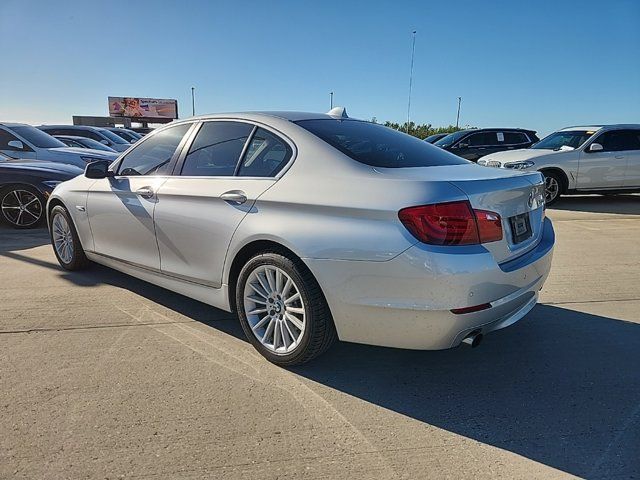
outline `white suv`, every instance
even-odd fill
[[[562,194],[583,193],[630,193],[640,191],[640,124],[621,125],[570,127],[553,133],[531,147],[526,149],[498,152],[479,159],[478,164],[486,166],[530,171],[536,169],[545,175],[547,204],[554,203]]]

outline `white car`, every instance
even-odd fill
[[[530,148],[489,154],[478,161],[478,165],[526,171],[539,171],[545,175],[545,195],[547,204],[551,204],[563,194],[584,193],[632,193],[640,191],[640,125],[636,124],[620,125],[569,127],[551,134]]]
[[[267,359],[284,366],[305,362],[328,348],[335,336],[346,341],[415,349],[445,349],[465,343],[475,346],[484,334],[513,324],[533,308],[550,269],[555,234],[550,221],[545,217],[543,176],[537,172],[516,172],[481,167],[416,138],[378,124],[346,118],[340,111],[330,115],[290,112],[218,114],[174,122],[144,137],[112,165],[102,161],[88,165],[84,175],[59,185],[51,195],[47,210],[54,252],[63,269],[76,270],[92,260],[231,312],[236,310],[248,339]]]
[[[83,170],[88,163],[100,160],[114,161],[117,157],[117,153],[84,148],[70,147],[52,136],[30,125],[17,123],[0,123],[0,152],[10,156],[18,157],[22,159],[37,160],[75,165]]]

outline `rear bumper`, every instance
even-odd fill
[[[306,263],[319,281],[332,311],[339,338],[344,341],[410,349],[443,349],[457,346],[465,336],[474,331],[485,333],[511,325],[526,315],[536,305],[538,294],[550,271],[555,236],[551,222],[545,218],[541,240],[532,250],[518,258],[499,265],[483,246],[447,248],[416,245],[391,260],[383,262],[343,261],[304,259]],[[492,307],[477,312],[455,315],[451,310],[488,303]]]

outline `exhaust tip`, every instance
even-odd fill
[[[479,346],[483,338],[483,337],[482,333],[476,332],[470,334],[462,340],[462,343],[468,345],[472,348]]]

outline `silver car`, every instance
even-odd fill
[[[445,349],[465,343],[475,346],[485,334],[512,324],[532,310],[551,267],[554,233],[551,222],[545,217],[543,176],[538,172],[526,173],[481,167],[413,137],[376,124],[347,118],[342,109],[325,114],[286,112],[222,114],[198,117],[172,123],[149,134],[111,165],[99,161],[88,166],[85,175],[57,186],[47,206],[52,243],[61,267],[71,270],[82,268],[91,260],[228,311],[236,311],[247,337],[260,353],[275,364],[290,365],[306,362],[328,348],[336,337],[345,341],[412,349]]]
[[[564,194],[599,193],[629,193],[640,192],[640,124],[620,125],[569,127],[553,133],[529,148],[495,153],[478,160],[478,164],[491,167],[528,171],[539,171],[544,174],[546,185],[546,203],[551,204]]]

